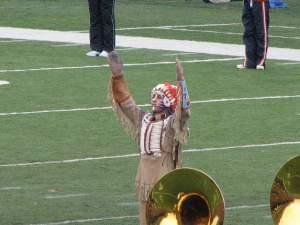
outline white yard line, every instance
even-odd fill
[[[278,26],[274,25],[271,25],[270,28],[276,28],[289,29],[296,29],[296,30],[300,29],[299,27],[291,26],[282,26],[276,25]]]
[[[196,104],[215,103],[229,102],[244,101],[267,100],[288,99],[300,98],[300,95],[295,95],[293,96],[269,96],[255,97],[235,98],[227,98],[217,99],[201,100],[191,101],[192,104]],[[63,109],[43,110],[36,111],[18,112],[14,112],[0,113],[0,116],[8,116],[25,115],[38,114],[49,113],[70,112],[85,111],[106,110],[110,110],[113,108],[110,106],[107,106],[103,107],[99,107],[81,108]],[[140,104],[137,106],[142,107],[147,107],[151,105],[149,104]]]
[[[37,162],[27,163],[6,164],[0,164],[0,167],[14,167],[37,166],[43,165],[60,164],[66,164],[82,162],[87,161],[102,160],[106,159],[129,158],[136,157],[139,155],[137,154],[128,154],[126,155],[105,156],[97,157],[92,157],[77,159],[64,160],[50,161]]]
[[[242,209],[247,209],[258,208],[271,207],[267,204],[261,204],[257,205],[246,205],[236,206],[224,208],[227,210],[231,210]]]
[[[6,85],[11,84],[9,82],[4,80],[0,80],[0,87],[2,85]]]
[[[199,152],[216,151],[223,150],[238,149],[242,150],[243,149],[260,148],[269,147],[277,146],[290,145],[296,145],[300,144],[300,141],[295,141],[293,142],[281,142],[265,144],[257,144],[243,145],[237,146],[219,147],[213,147],[209,148],[195,149],[184,150],[183,152]]]
[[[224,208],[227,210],[232,210],[245,209],[260,208],[269,207],[269,205],[267,204],[260,204],[258,205],[244,205],[228,207]],[[121,206],[127,207],[130,206],[134,206],[134,207],[138,205],[138,202],[134,201],[135,202],[121,202],[116,205]]]
[[[18,190],[22,189],[22,187],[0,187],[0,191],[5,191]]]
[[[62,160],[52,161],[44,161],[40,162],[24,163],[4,164],[0,164],[0,167],[19,167],[34,166],[38,166],[58,164],[66,164],[82,162],[87,161],[103,160],[110,159],[131,158],[134,158],[139,156],[139,154],[128,154],[124,155],[105,156],[97,157],[93,157],[77,159]],[[199,152],[215,151],[222,150],[230,150],[237,149],[241,150],[245,149],[262,148],[266,148],[275,146],[294,145],[299,145],[300,141],[296,141],[292,142],[291,141],[289,142],[280,142],[264,144],[256,144],[244,145],[234,146],[216,147],[212,147],[199,149],[195,149],[183,150],[184,153]]]
[[[222,34],[227,35],[242,36],[242,33],[232,32],[217,31],[209,30],[196,30],[184,28],[163,28],[166,30],[180,31],[189,32],[198,32],[205,33]],[[287,39],[289,39],[300,40],[300,37],[298,36],[285,36],[273,35],[269,35],[269,38]]]
[[[111,109],[113,108],[109,106],[107,107],[100,107],[82,108],[65,109],[47,110],[34,111],[28,112],[18,112],[4,113],[0,113],[0,116],[4,116],[21,115],[37,114],[50,113],[65,112],[69,112],[86,111],[103,110]]]
[[[234,44],[229,44],[210,42],[203,42],[184,40],[178,40],[142,37],[134,37],[117,35],[116,38],[117,47],[126,47],[139,48],[163,50],[167,50],[183,52],[194,52],[217,55],[235,56],[244,57],[244,45]],[[50,30],[32,29],[8,27],[0,27],[0,38],[16,38],[28,40],[45,41],[52,42],[71,43],[88,44],[89,40],[88,33],[67,32]],[[268,50],[268,58],[270,59],[300,61],[300,49],[281,48],[271,47]]]
[[[99,221],[114,220],[121,220],[134,218],[138,218],[138,215],[132,215],[130,216],[109,217],[97,218],[84,219],[72,220],[68,220],[57,222],[44,223],[34,224],[29,224],[32,225],[60,225],[71,224],[82,223],[95,222]]]
[[[300,62],[286,62],[284,63],[279,63],[277,64],[284,65],[299,65],[300,63]]]
[[[80,193],[78,194],[72,194],[56,195],[47,195],[43,198],[48,199],[59,199],[70,198],[81,197],[89,195],[90,194]]]
[[[11,40],[0,40],[0,44],[3,43],[12,43],[23,42],[27,42],[31,40],[23,40],[13,39]]]
[[[72,43],[68,44],[63,44],[51,45],[51,47],[74,47],[81,46],[85,46],[88,44],[79,44],[75,43]]]
[[[193,27],[215,27],[230,26],[239,25],[237,26],[242,26],[241,23],[230,23],[226,24],[204,24],[186,25],[170,25],[152,26],[135,27],[119,28],[115,29],[120,31],[127,30],[140,30],[153,29],[157,29],[176,28]]]
[[[38,68],[18,69],[4,70],[0,70],[0,73],[9,73],[14,72],[12,73],[23,72],[41,71],[58,70],[62,70],[81,69],[100,68],[104,67],[108,67],[107,63],[102,65],[95,65],[79,66],[59,67],[50,67]],[[183,60],[180,62],[185,63],[200,63],[215,62],[234,61],[243,59],[240,57],[235,57],[233,58],[223,58],[207,59],[203,59]],[[175,60],[173,61],[162,61],[156,62],[136,63],[125,63],[124,65],[125,67],[138,66],[145,66],[160,65],[164,65],[175,64]]]

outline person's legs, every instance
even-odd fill
[[[90,16],[90,48],[95,51],[100,52],[103,50],[102,40],[101,33],[101,17],[100,4],[100,0],[88,0]]]
[[[115,25],[114,8],[115,0],[102,0],[101,4],[102,14],[102,28],[101,33],[102,31],[103,45],[103,50],[110,52],[114,50],[115,46]]]
[[[242,19],[243,24],[244,28],[243,40],[245,45],[245,59],[244,66],[247,68],[255,68],[256,66],[256,48],[255,31],[255,27],[253,13],[252,9],[249,4],[250,3],[244,3],[244,5]]]
[[[256,41],[257,45],[256,54],[256,60],[257,58],[256,64],[259,66],[265,66],[266,56],[267,56],[268,42],[268,37],[269,17],[269,9],[266,2],[261,2],[263,3],[258,3],[254,4],[253,11],[254,9],[254,15],[256,31]]]

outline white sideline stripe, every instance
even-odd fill
[[[19,187],[2,187],[1,186],[0,191],[4,191],[15,190],[19,190],[23,188]]]
[[[124,155],[106,156],[97,157],[93,157],[77,159],[64,160],[50,161],[37,162],[27,163],[4,164],[0,164],[0,167],[15,167],[34,166],[44,165],[55,164],[61,164],[76,163],[84,161],[89,161],[100,160],[111,159],[128,158],[137,157],[140,155],[138,154],[128,154]],[[218,150],[239,149],[251,148],[268,147],[274,146],[289,145],[296,145],[300,144],[300,141],[296,141],[292,142],[281,142],[265,144],[259,144],[241,145],[237,146],[219,147],[212,147],[208,148],[196,149],[183,150],[184,153],[195,152],[199,152],[214,151]]]
[[[94,222],[98,221],[113,220],[120,220],[133,218],[137,218],[139,216],[137,215],[130,215],[132,216],[127,216],[111,217],[95,218],[87,219],[69,220],[62,221],[58,222],[45,223],[35,224],[29,224],[32,225],[61,225],[68,224],[81,223]]]
[[[9,82],[4,80],[0,80],[0,86],[3,85],[11,84]]]
[[[108,67],[108,64],[104,64],[102,65],[94,65],[80,66],[60,67],[54,67],[36,68],[22,69],[4,70],[0,70],[0,73],[15,72],[20,72],[39,71],[58,70],[76,69],[80,69],[97,68]],[[192,63],[211,62],[216,62],[231,61],[240,60],[243,58],[239,57],[234,57],[236,58],[228,58],[208,59],[204,59],[198,60],[199,59],[188,60],[184,60],[180,62],[184,63]],[[127,67],[134,66],[139,66],[158,65],[162,65],[175,64],[175,61],[161,61],[157,62],[139,63],[132,63],[126,64],[125,62],[124,66],[129,66]]]
[[[116,38],[117,47],[128,47],[149,49],[166,50],[184,52],[195,52],[207,54],[233,56],[244,57],[244,45],[240,44],[228,44],[212,42],[206,42],[183,40],[163,39],[157,38],[137,37],[117,35]],[[74,43],[89,44],[89,33],[68,32],[48,30],[7,27],[0,27],[0,38],[6,38],[31,40],[66,43]],[[300,49],[268,47],[268,59],[286,60],[293,61],[300,61]]]
[[[107,106],[105,107],[101,107],[81,108],[66,109],[48,110],[33,111],[23,112],[18,112],[0,113],[0,116],[7,116],[22,115],[39,114],[46,113],[67,112],[85,111],[102,110],[109,110],[113,108],[111,106]],[[260,100],[284,99],[295,98],[300,98],[300,95],[297,95],[293,96],[271,96],[257,97],[237,98],[231,98],[225,99],[227,98],[219,99],[201,100],[195,101],[191,101],[192,104],[212,103],[225,102],[243,101]],[[146,107],[150,106],[150,104],[140,104],[139,107]]]
[[[70,198],[79,197],[86,196],[89,194],[85,194],[83,193],[81,194],[73,194],[57,195],[47,195],[43,198],[48,199],[59,199],[66,198]]]

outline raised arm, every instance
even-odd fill
[[[117,54],[117,53],[113,51],[109,53],[108,60],[108,61],[112,74],[111,80],[112,84],[112,88],[113,96],[114,100],[118,103],[122,103],[124,101],[129,98],[130,94],[124,75],[124,66],[122,60]]]
[[[136,104],[134,100],[131,96],[127,83],[124,76],[124,66],[122,60],[115,51],[109,53],[108,59],[108,63],[110,67],[112,75],[110,82],[109,94],[110,98],[113,108],[117,115],[122,125],[133,138],[137,139],[139,122],[141,117],[142,112]]]
[[[174,126],[175,130],[175,138],[181,143],[185,143],[187,142],[188,132],[188,127],[187,122],[190,116],[190,101],[186,83],[184,76],[184,70],[182,65],[178,58],[176,60],[176,68],[177,92],[177,106],[175,112]]]

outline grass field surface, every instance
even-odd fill
[[[136,145],[122,129],[107,102],[107,86],[110,75],[105,59],[85,57],[88,45],[73,45],[61,43],[0,39],[0,81],[10,82],[0,86],[0,225],[20,225],[41,224],[50,225],[71,224],[100,225],[138,225],[138,212],[134,183],[138,161]],[[272,225],[272,220],[269,207],[269,195],[272,183],[279,168],[290,158],[300,154],[300,61],[268,60],[266,71],[236,70],[235,65],[241,62],[239,58],[221,62],[217,60],[233,57],[147,49],[121,48],[116,46],[125,63],[137,65],[125,67],[125,71],[131,92],[139,105],[149,104],[151,88],[158,83],[175,80],[175,64],[162,64],[174,61],[177,54],[182,61],[211,59],[194,63],[183,63],[192,103],[190,126],[191,134],[188,144],[184,146],[184,166],[202,170],[211,176],[220,187],[224,195],[226,205],[224,225]],[[117,35],[136,36],[237,44],[242,44],[241,2],[213,5],[194,0],[190,1],[118,0],[115,6]],[[0,0],[0,26],[88,32],[88,13],[87,2],[83,0]],[[288,9],[271,9],[270,47],[299,49],[300,43],[300,1],[290,0]],[[148,64],[153,62],[163,62],[160,64]],[[148,106],[142,106],[146,111]]]

